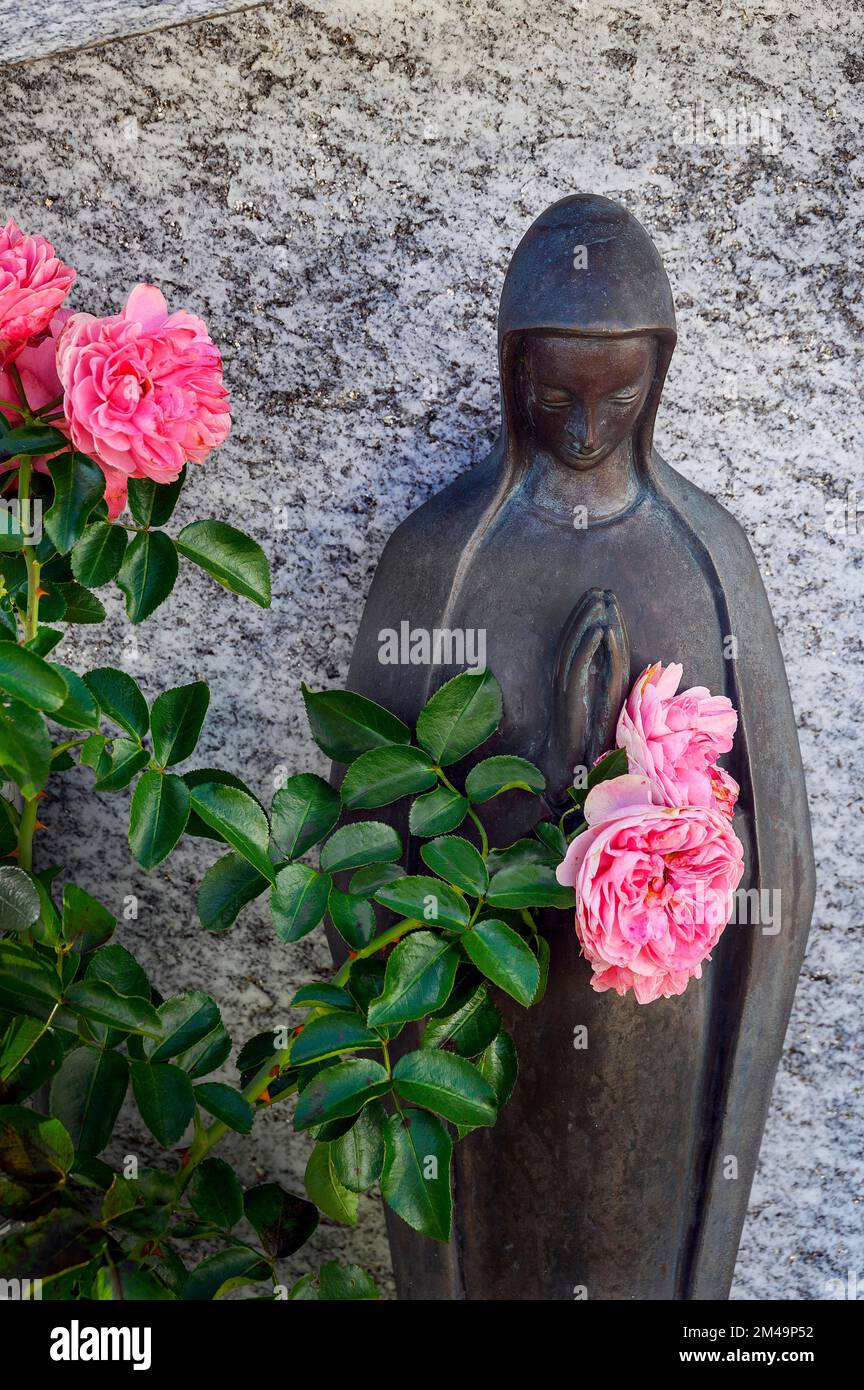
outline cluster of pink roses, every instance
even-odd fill
[[[2,412],[12,426],[23,418],[13,406],[18,396],[11,368],[13,362],[31,413],[55,405],[60,414],[50,422],[70,438],[75,448],[95,460],[106,474],[106,498],[112,520],[124,509],[129,478],[149,478],[159,483],[175,480],[188,460],[199,462],[229,434],[230,414],[220,355],[200,318],[181,310],[170,315],[163,294],[152,285],[138,284],[120,314],[100,318],[61,307],[76,277],[43,236],[27,236],[11,219],[0,231],[0,396]]]
[[[683,667],[655,664],[641,674],[620,713],[615,742],[627,752],[628,773],[595,785],[585,801],[586,827],[574,838],[557,873],[560,882],[575,887],[577,902],[576,928],[583,950],[593,969],[592,984],[597,991],[613,989],[622,996],[631,988],[640,1004],[682,993],[692,977],[697,978],[732,914],[735,892],[744,870],[743,847],[730,826],[739,787],[715,760],[731,749],[738,716],[729,699],[699,686],[676,695]]]

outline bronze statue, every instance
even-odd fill
[[[684,683],[728,694],[741,717],[729,769],[742,787],[734,824],[748,859],[742,888],[780,896],[781,915],[730,924],[703,975],[682,996],[645,1005],[592,991],[569,912],[542,914],[553,957],[547,996],[536,1009],[505,1008],[505,1026],[515,1035],[522,1068],[515,1092],[494,1130],[476,1132],[455,1150],[453,1241],[435,1246],[388,1213],[398,1289],[401,1298],[502,1299],[703,1299],[727,1297],[771,1091],[809,926],[814,874],[804,780],[783,662],[763,585],[746,537],[730,513],[667,465],[653,449],[654,422],[676,337],[673,297],[659,255],[643,228],[624,208],[606,198],[580,195],[564,199],[539,216],[514,253],[503,287],[498,326],[502,422],[492,453],[406,519],[388,542],[371,585],[347,685],[385,705],[409,723],[454,667],[380,663],[380,633],[390,628],[485,632],[486,662],[504,689],[504,723],[491,752],[517,753],[541,765],[547,776],[547,801],[513,791],[487,807],[497,845],[506,845],[564,804],[573,773],[613,744],[616,715],[633,679],[653,661],[684,663]],[[396,806],[401,831],[407,835],[406,812]]]

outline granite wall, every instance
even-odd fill
[[[102,313],[115,309],[133,282],[147,278],[206,319],[223,350],[236,423],[229,443],[191,478],[178,521],[210,515],[227,518],[259,537],[274,564],[274,608],[265,615],[186,569],[172,599],[131,638],[115,601],[106,627],[78,630],[63,659],[85,667],[121,660],[148,691],[206,676],[214,686],[202,757],[237,771],[268,800],[280,768],[321,769],[302,717],[299,683],[337,684],[344,676],[365,593],[387,534],[404,515],[485,452],[496,425],[494,319],[503,270],[520,235],[544,205],[576,189],[620,198],[655,236],[675,289],[681,333],[658,426],[658,447],[674,465],[720,499],[746,526],[764,571],[788,665],[812,801],[821,890],[740,1254],[735,1297],[821,1300],[850,1269],[862,1273],[860,1056],[862,807],[860,800],[862,497],[860,440],[862,5],[701,3],[548,3],[544,0],[286,0],[199,20],[208,4],[79,6],[3,6],[4,53],[21,61],[3,72],[2,207],[29,230],[42,230],[80,271],[73,304]],[[44,810],[46,853],[117,910],[134,894],[139,914],[122,929],[163,990],[203,986],[219,999],[236,1038],[283,1021],[292,988],[328,963],[318,937],[284,949],[256,907],[227,939],[207,940],[194,922],[194,889],[214,850],[191,841],[149,876],[131,863],[121,828],[124,805],[84,790],[90,774],[73,775]],[[277,1107],[263,1122],[250,1159],[234,1146],[244,1174],[300,1183],[306,1150]],[[314,1258],[348,1252],[389,1286],[383,1224],[371,1195],[353,1233],[326,1224],[315,1238]],[[147,1151],[131,1117],[124,1151]],[[53,53],[109,36],[99,47]]]

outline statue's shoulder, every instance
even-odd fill
[[[472,529],[495,495],[501,473],[494,450],[487,458],[466,470],[413,511],[398,525],[389,538],[380,563],[384,565],[401,562],[428,547],[434,547],[440,559],[444,552],[454,548],[460,553]]]
[[[654,480],[660,492],[704,542],[710,551],[720,550],[734,553],[755,563],[747,533],[737,518],[715,498],[701,489],[654,453],[652,464]]]

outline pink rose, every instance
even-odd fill
[[[128,477],[147,477],[161,484],[176,479],[186,461],[203,462],[210,450],[225,440],[230,428],[230,409],[222,379],[221,357],[201,320],[182,310],[169,315],[164,295],[152,285],[140,284],[133,290],[121,314],[100,319],[88,314],[73,315],[60,338],[57,357],[58,371],[65,393],[65,409],[75,447],[101,464],[114,494],[114,516],[123,506],[116,503]]]
[[[51,319],[46,333],[24,345],[16,357],[16,365],[30,409],[35,413],[63,395],[56,367],[56,343],[65,323],[71,316],[71,310],[61,309],[56,312]],[[16,388],[6,367],[0,369],[0,399],[12,401],[17,399]],[[7,422],[14,427],[24,423],[19,412],[3,407],[2,413]],[[67,422],[63,418],[52,421],[53,426],[68,435],[69,429]],[[39,471],[45,472],[45,455],[33,459],[34,467]],[[0,462],[0,471],[18,467],[18,459]]]
[[[695,687],[676,695],[683,671],[681,664],[670,664],[665,670],[659,662],[644,671],[634,685],[620,713],[616,736],[617,745],[626,750],[630,773],[644,773],[650,784],[654,802],[661,805],[710,807],[730,815],[739,789],[733,779],[719,768],[711,768],[719,756],[731,750],[738,716],[727,696],[712,696],[706,687]]]
[[[620,995],[632,988],[639,1003],[683,993],[690,979],[701,977],[701,962],[709,958],[732,913],[735,892],[743,872],[743,847],[725,817],[706,807],[673,808],[652,804],[649,778],[629,773],[596,786],[585,800],[586,829],[572,841],[556,875],[561,883],[575,887],[577,900],[576,929],[584,953],[593,968],[592,987],[599,992],[612,988]]]
[[[63,302],[76,277],[75,271],[60,260],[51,244],[41,235],[27,236],[11,218],[0,230],[0,364],[17,356],[27,340],[40,334],[46,329],[54,313]]]

